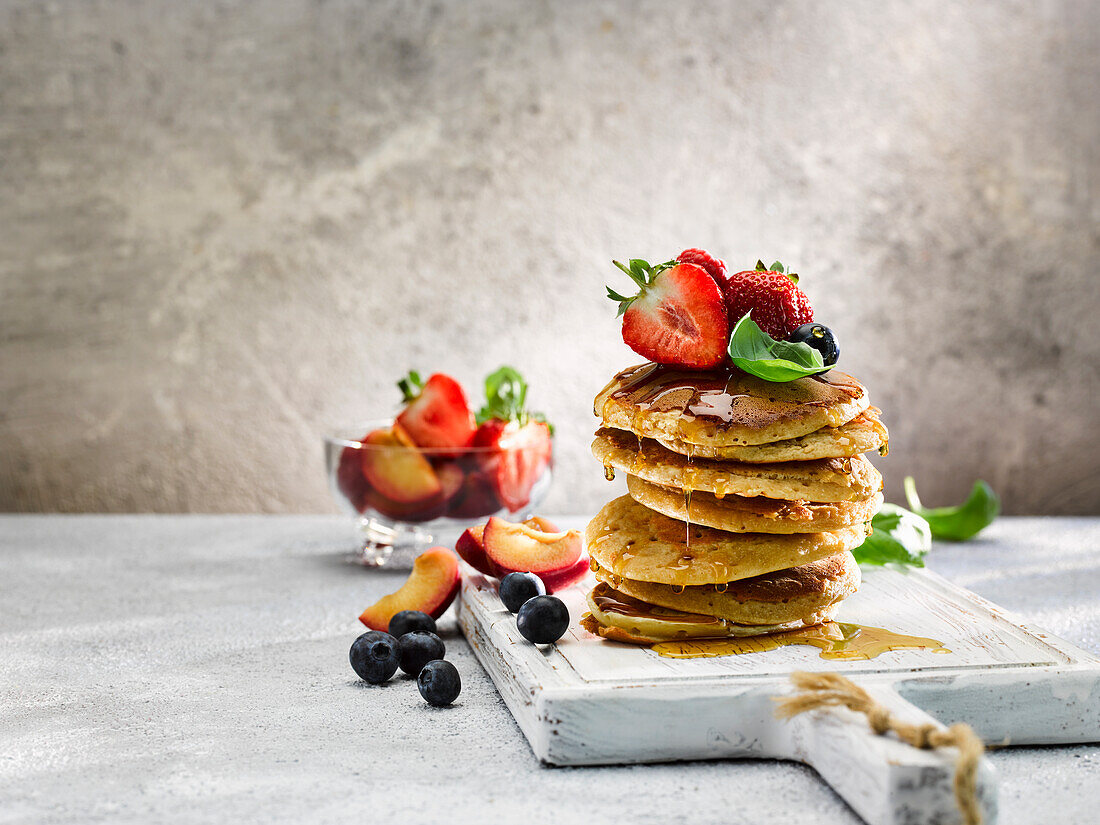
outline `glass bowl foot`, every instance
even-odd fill
[[[359,551],[355,560],[362,565],[370,567],[384,567],[388,569],[411,569],[415,558],[434,544],[447,544],[445,537],[434,531],[428,531],[417,526],[402,524],[391,525],[372,518],[361,518],[358,522],[358,529],[361,540]],[[449,546],[455,543],[451,540]]]

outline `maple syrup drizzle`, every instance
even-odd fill
[[[684,485],[683,489],[685,510],[685,551],[690,550],[691,542],[691,528],[692,524],[691,511],[692,494],[694,490],[694,477],[694,466],[695,445],[688,442],[687,447],[687,467],[684,474]]]
[[[898,633],[883,628],[831,621],[820,625],[780,633],[750,637],[670,641],[653,644],[652,648],[658,655],[670,658],[704,658],[767,651],[790,645],[810,645],[821,649],[820,657],[826,659],[853,660],[870,659],[890,650],[905,649],[930,649],[932,653],[942,654],[951,653],[940,640]]]
[[[613,640],[647,645],[658,655],[668,658],[704,658],[771,651],[789,645],[807,645],[819,648],[821,658],[843,660],[861,660],[874,658],[887,651],[902,649],[927,649],[936,654],[951,653],[941,641],[931,638],[898,633],[884,628],[841,622],[830,621],[819,625],[759,636],[679,639],[656,642],[637,636],[622,628],[602,626],[592,614],[584,614],[582,626],[594,634]],[[672,622],[681,625],[713,625],[716,631],[726,624],[723,620],[707,615],[687,613],[646,603],[614,590],[614,585],[598,584],[591,594],[592,603],[603,613],[619,615],[626,619]],[[598,565],[593,562],[592,570],[599,570]]]
[[[708,436],[719,430],[727,430],[732,426],[762,427],[801,416],[800,411],[807,407],[824,408],[827,425],[838,426],[847,419],[837,406],[863,395],[863,388],[848,376],[830,373],[812,377],[814,381],[830,389],[811,391],[774,391],[774,396],[762,397],[756,380],[736,368],[705,371],[687,371],[673,367],[649,363],[620,372],[597,397],[594,407],[598,417],[604,404],[611,399],[633,406],[632,430],[639,434],[641,419],[646,412],[679,413],[677,427],[682,440],[703,444]]]

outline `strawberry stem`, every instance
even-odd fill
[[[645,294],[646,290],[652,285],[659,274],[667,269],[676,266],[678,262],[674,260],[654,265],[643,259],[630,259],[628,265],[616,260],[611,261],[614,265],[630,277],[639,286],[639,292],[633,296],[625,296],[615,291],[611,287],[607,287],[608,297],[619,304],[617,316],[622,316],[630,306],[633,301]]]
[[[479,425],[490,419],[496,419],[504,421],[516,421],[522,428],[531,420],[546,423],[545,417],[540,413],[532,413],[526,409],[526,401],[528,386],[521,374],[512,367],[506,365],[487,376],[485,383],[486,403],[476,414],[476,421]],[[552,435],[554,429],[547,423]]]
[[[403,395],[403,402],[408,403],[416,399],[419,395],[423,388],[424,383],[419,373],[415,371],[410,370],[406,376],[398,381],[397,384]]]

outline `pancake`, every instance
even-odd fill
[[[616,575],[635,580],[677,586],[691,586],[730,582],[802,565],[857,547],[865,538],[869,526],[860,525],[829,532],[785,534],[749,533],[730,533],[699,525],[689,525],[648,509],[628,496],[622,496],[606,504],[586,528],[585,537],[590,557],[600,567]]]
[[[744,625],[710,616],[689,613],[648,604],[613,589],[601,582],[588,595],[588,604],[592,614],[582,620],[581,624],[590,632],[610,640],[638,644],[650,644],[674,640],[759,636],[798,629],[806,625],[801,620],[775,625]],[[835,606],[824,610],[823,621],[830,619],[836,610]]]
[[[858,501],[870,498],[882,489],[882,476],[863,456],[796,462],[757,464],[689,458],[674,452],[649,439],[640,440],[624,430],[605,428],[597,431],[592,447],[593,455],[604,464],[661,486],[686,490],[701,490],[719,495],[761,496],[773,499],[822,502]]]
[[[840,427],[824,427],[806,435],[767,444],[719,447],[692,444],[677,438],[657,438],[658,443],[673,451],[687,456],[753,463],[803,461],[827,458],[843,458],[877,450],[881,456],[888,454],[888,431],[879,419],[879,411],[873,407]]]
[[[672,439],[708,447],[766,444],[807,435],[824,427],[840,427],[868,408],[867,391],[852,377],[836,370],[784,383],[768,382],[733,367],[695,372],[649,363],[622,371],[595,397],[594,412],[604,425],[629,431],[642,437]]]
[[[781,501],[762,497],[748,498],[730,495],[720,499],[709,493],[695,490],[689,498],[680,490],[653,484],[635,476],[627,475],[628,494],[637,502],[650,509],[676,519],[735,533],[808,533],[833,531],[869,522],[884,500],[879,493],[860,502],[819,503],[799,501]]]
[[[714,585],[679,587],[634,580],[614,575],[602,567],[594,571],[597,580],[612,587],[619,592],[652,605],[725,620],[744,625],[775,625],[793,622],[815,624],[823,621],[824,611],[856,591],[861,579],[858,565],[850,552],[844,551],[807,564],[747,579]]]

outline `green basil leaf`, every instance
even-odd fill
[[[767,381],[780,383],[827,372],[831,367],[824,365],[821,353],[807,344],[779,341],[764,333],[747,313],[734,327],[728,347],[729,356],[737,367]]]
[[[1001,508],[1000,500],[989,484],[982,480],[976,481],[967,500],[962,505],[931,508],[923,508],[912,477],[905,477],[904,484],[907,501],[911,509],[925,519],[928,523],[934,538],[954,541],[965,541],[975,536],[996,518]]]
[[[920,516],[896,505],[883,504],[872,520],[872,532],[859,547],[852,551],[859,564],[878,565],[893,563],[924,567],[923,557],[931,549],[931,533],[928,523]]]

